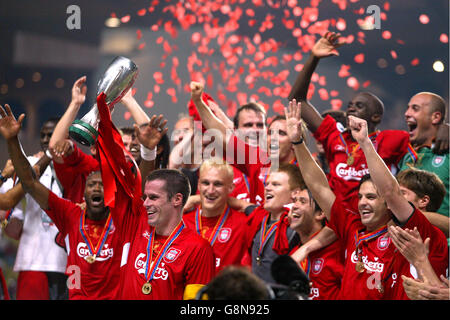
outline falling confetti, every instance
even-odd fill
[[[428,24],[430,20],[428,16],[425,14],[421,14],[419,17],[419,19],[420,23],[424,24]]]
[[[178,2],[151,0],[146,8],[135,8],[133,12],[111,13],[112,18],[118,16],[124,25],[135,19],[148,19],[148,26],[136,27],[137,50],[151,50],[155,45],[163,51],[155,62],[156,69],[150,71],[152,76],[144,106],[150,108],[155,105],[159,93],[170,98],[173,103],[180,102],[190,93],[189,80],[202,81],[229,117],[233,117],[238,106],[252,99],[262,104],[266,110],[281,113],[297,73],[302,70],[311,49],[319,38],[328,30],[342,33],[341,39],[346,42],[350,60],[335,60],[338,66],[332,79],[328,71],[320,67],[312,77],[310,89],[307,94],[309,99],[316,97],[331,104],[333,109],[342,108],[341,85],[356,90],[369,87],[372,82],[360,79],[361,64],[370,64],[372,58],[368,48],[372,47],[373,37],[382,40],[385,45],[376,49],[379,56],[372,57],[379,67],[381,56],[386,62],[380,72],[394,68],[400,74],[409,65],[418,67],[423,57],[408,55],[402,47],[405,43],[399,32],[391,27],[388,31],[385,24],[380,32],[358,26],[373,27],[374,21],[359,0],[334,0],[330,2],[339,14],[329,17],[323,9],[325,1],[315,0],[304,1],[294,0],[255,0],[249,1],[239,0],[201,1],[187,0]],[[396,5],[387,0],[379,4],[381,9],[380,17],[384,24]],[[448,33],[438,33],[433,36],[436,42],[448,44]],[[416,15],[421,25],[430,23],[430,17],[424,13]],[[352,21],[345,17],[344,11],[352,13],[355,17]],[[155,36],[150,40],[144,36],[147,32]],[[182,40],[188,40],[190,47],[186,48]],[[397,61],[388,63],[388,56]],[[407,61],[401,61],[400,56]]]

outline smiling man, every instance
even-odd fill
[[[312,157],[301,138],[301,104],[291,101],[286,112],[287,116],[289,137],[294,145],[295,152],[300,164],[300,168],[306,184],[327,217],[330,226],[341,240],[346,251],[345,266],[339,298],[355,300],[402,299],[407,298],[398,279],[406,270],[404,261],[395,249],[387,233],[387,225],[391,218],[401,225],[410,228],[416,226],[423,237],[430,237],[430,260],[439,275],[446,267],[445,262],[448,257],[448,249],[443,233],[429,223],[420,211],[414,208],[403,196],[395,180],[380,157],[376,152],[367,133],[368,129],[367,122],[354,116],[349,116],[349,127],[353,136],[361,146],[367,159],[372,176],[367,175],[362,178],[358,190],[358,215],[352,213],[343,201],[341,196],[331,189],[325,175]]]
[[[247,217],[244,213],[235,210],[229,207],[227,203],[229,198],[229,194],[233,188],[233,168],[223,160],[214,158],[205,161],[200,167],[199,182],[200,205],[195,208],[190,212],[184,214],[183,219],[187,227],[195,231],[210,243],[214,252],[216,264],[216,273],[229,265],[241,265],[243,258],[247,251],[248,236]]]
[[[250,229],[249,236],[249,247],[251,258],[252,272],[267,283],[275,283],[271,273],[271,265],[275,258],[280,255],[289,253],[299,242],[299,238],[295,231],[289,228],[288,215],[288,208],[291,201],[291,192],[296,189],[304,186],[303,179],[297,166],[292,164],[283,164],[277,169],[272,169],[267,178],[265,188],[264,204],[257,207],[249,214],[248,223]]]
[[[438,131],[443,123],[446,116],[446,107],[444,99],[438,95],[430,92],[420,92],[412,97],[404,114],[412,147],[399,164],[400,170],[404,170],[412,167],[432,172],[436,174],[441,179],[445,186],[447,193],[442,203],[437,212],[448,217],[449,213],[449,153],[439,154],[434,153],[432,149],[435,142]],[[442,126],[447,129],[448,135],[448,126]]]
[[[337,299],[339,294],[343,272],[343,258],[340,241],[334,241],[333,243],[309,254],[307,258],[300,264],[312,283],[311,290],[309,298],[313,300],[332,300]],[[293,204],[288,216],[291,229],[295,230],[300,237],[301,243],[304,244],[320,232],[325,225],[326,218],[320,207],[314,199],[308,189],[297,189],[293,191],[291,196]],[[292,255],[299,247],[295,247],[290,253]]]

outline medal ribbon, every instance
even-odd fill
[[[112,223],[112,217],[110,212],[108,216],[108,217],[99,240],[96,247],[93,247],[89,237],[86,232],[84,227],[85,221],[86,209],[85,209],[80,218],[80,232],[84,240],[88,247],[89,252],[94,256],[97,257],[98,252],[101,252],[101,248],[102,249],[110,231]]]
[[[208,240],[211,245],[212,246],[213,246],[216,240],[219,231],[225,223],[226,220],[229,214],[230,209],[227,205],[226,207],[219,218]],[[199,208],[197,208],[195,218],[196,230],[199,235],[202,236],[202,232],[201,231],[202,229],[201,216]]]
[[[381,228],[370,233],[360,236],[361,233],[357,231],[356,230],[355,237],[355,243],[356,249],[355,249],[358,256],[359,257],[358,249],[360,244],[365,241],[368,241],[381,235],[387,232],[388,231],[387,226],[385,226]]]
[[[146,281],[149,282],[152,280],[155,273],[162,259],[167,251],[175,240],[179,235],[185,226],[182,220],[172,232],[171,235],[167,238],[158,254],[156,258],[156,263],[152,265],[151,269],[149,268],[152,260],[151,258],[153,254],[153,249],[152,251],[154,241],[155,233],[155,228],[150,235],[147,247],[147,257],[145,275]],[[151,274],[149,278],[149,273]]]
[[[267,231],[266,233],[267,221],[268,219],[270,214],[267,214],[263,219],[261,225],[260,244],[260,246],[258,252],[258,257],[259,255],[260,257],[264,247],[268,240],[275,231],[280,223],[282,221],[280,220],[278,221],[271,226]]]
[[[413,163],[417,163],[416,162],[418,158],[417,152],[414,149],[410,143],[408,143],[407,148],[407,150],[411,157],[413,161]]]
[[[348,146],[341,132],[339,135],[340,139],[343,144],[345,148],[345,151],[347,155],[347,157],[352,156],[360,149],[360,145],[358,144],[357,144],[354,146],[352,151],[350,156],[350,154]],[[380,131],[378,130],[368,135],[369,138],[374,146],[376,143],[376,139]]]
[[[311,267],[311,262],[309,258],[307,256],[300,264],[302,268],[305,272],[309,278],[309,276]],[[319,230],[317,231],[308,238],[311,239],[315,237],[321,230]]]
[[[249,195],[250,195],[250,186],[247,176],[244,174],[242,174],[244,179],[245,184]]]

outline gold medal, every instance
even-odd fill
[[[347,160],[347,165],[349,165],[349,166],[353,164],[354,162],[354,157],[351,155],[350,155]]]
[[[361,273],[365,271],[364,263],[361,261],[359,261],[357,262],[355,267],[357,272]]]
[[[89,255],[91,256],[87,256],[85,259],[87,262],[91,264],[95,262],[96,258],[94,255]]]
[[[257,265],[260,266],[261,264],[261,258],[262,257],[258,256],[256,258]]]
[[[146,295],[150,294],[152,290],[152,287],[150,283],[148,282],[146,282],[142,287],[142,293]]]
[[[7,224],[8,226],[8,221],[9,220],[5,219],[1,221],[1,226],[3,229],[6,228]]]
[[[382,283],[378,283],[376,286],[376,287],[380,294],[383,294],[384,292],[384,287],[380,284]]]

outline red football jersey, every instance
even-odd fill
[[[449,260],[449,256],[448,243],[446,237],[442,231],[430,223],[420,210],[416,209],[406,223],[402,228],[413,230],[415,226],[423,239],[430,238],[429,251],[428,258],[432,266],[438,277],[441,275],[448,276]],[[418,274],[416,269],[408,262],[404,256],[397,252],[392,272],[393,272],[392,278],[401,284],[400,286],[394,286],[389,299],[409,299],[406,294],[403,288],[401,274],[411,278],[417,278]]]
[[[184,214],[183,219],[187,227],[193,230],[207,240],[212,246],[215,257],[216,274],[226,266],[231,265],[242,265],[242,259],[247,251],[248,237],[247,217],[244,213],[234,210],[229,207],[225,208],[224,214],[213,217],[205,217],[201,216],[201,207],[197,206],[193,211]]]
[[[99,247],[99,243],[103,240],[101,236],[106,225],[106,219],[101,221],[95,221],[85,218],[84,229],[88,237],[85,239],[80,231],[83,212],[79,206],[67,200],[57,197],[54,193],[50,192],[48,200],[49,209],[45,211],[58,228],[65,240],[68,256],[66,272],[68,276],[69,292],[69,297],[71,300],[80,299],[89,299],[96,300],[117,299],[119,287],[119,268],[121,256],[119,238],[115,225],[112,221],[107,235],[94,263],[87,263],[86,258],[91,255],[87,244],[90,240],[94,247]]]
[[[250,182],[248,178],[248,177],[235,167],[233,165],[234,176],[233,180],[234,186],[233,190],[229,195],[230,197],[234,197],[241,200],[245,200],[249,202],[250,202]]]
[[[267,178],[271,164],[266,152],[260,148],[251,146],[233,135],[228,142],[227,148],[226,161],[243,173],[247,179],[250,197],[250,202],[259,205],[264,202],[264,184]]]
[[[304,264],[302,262],[302,267],[307,274],[312,284],[309,298],[313,300],[334,300],[338,299],[341,286],[342,278],[344,271],[344,265],[341,242],[338,240],[319,250],[310,253]],[[301,245],[293,249],[290,254],[293,254]]]
[[[366,160],[363,152],[348,130],[341,133],[337,126],[336,120],[328,115],[324,119],[314,134],[314,137],[323,145],[330,170],[328,178],[330,186],[335,193],[340,196],[345,205],[356,212],[357,204],[357,194],[359,182],[363,176],[369,173]],[[389,169],[395,174],[397,169],[397,164],[407,152],[407,148],[409,141],[409,136],[406,131],[394,130],[375,131],[370,137],[377,152],[384,161]]]
[[[392,278],[392,266],[395,255],[395,247],[388,235],[386,227],[374,231],[369,233],[365,231],[365,227],[361,222],[360,216],[344,206],[341,199],[337,197],[331,209],[331,218],[328,225],[335,231],[345,249],[345,265],[342,281],[341,290],[339,295],[339,299],[350,300],[375,300],[388,299],[389,294],[385,291],[393,290],[395,286],[401,285]],[[363,263],[364,267],[363,272],[358,272],[359,260]],[[356,246],[360,239],[358,250]]]
[[[84,191],[87,177],[91,172],[99,170],[99,165],[97,160],[93,157],[86,154],[79,149],[74,142],[74,150],[72,154],[63,158],[64,163],[58,163],[54,160],[53,163],[58,180],[60,181],[64,191],[64,198],[76,203],[80,203],[84,201]]]

